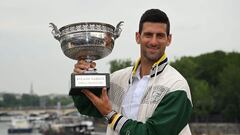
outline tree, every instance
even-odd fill
[[[208,121],[209,114],[212,110],[214,105],[213,95],[211,94],[211,90],[207,81],[203,80],[199,80],[193,79],[189,81],[192,86],[191,93],[192,91],[192,100],[194,107],[193,112],[193,116],[195,116],[195,120],[198,121]]]
[[[196,70],[196,77],[202,80],[206,80],[210,84],[214,86],[216,86],[218,83],[218,78],[217,74],[223,70],[224,65],[226,65],[226,61],[225,60],[227,56],[225,52],[221,51],[215,51],[215,52],[204,54],[203,54],[199,56],[194,59],[198,64],[198,66]]]
[[[215,51],[215,52],[204,54],[194,57],[183,57],[170,64],[183,74],[186,78],[189,84],[191,90],[193,103],[194,106],[193,111],[193,120],[199,120],[208,121],[208,118],[211,118],[212,122],[226,121],[231,122],[240,121],[240,87],[239,83],[240,79],[240,54],[236,52],[226,53],[222,51]]]
[[[132,62],[130,59],[123,60],[119,59],[120,60],[113,60],[109,62],[110,64],[110,73],[112,73],[116,71],[126,67],[131,66]]]
[[[40,100],[39,96],[35,95],[23,94],[22,96],[21,105],[27,107],[25,106],[36,107],[40,105]]]
[[[196,70],[197,66],[198,68],[198,63],[196,63],[194,58],[192,57],[181,57],[181,59],[177,59],[175,62],[171,62],[170,65],[171,65],[175,68],[186,78],[191,78],[195,77],[197,71]]]
[[[240,120],[240,87],[239,83],[240,79],[240,67],[232,63],[228,63],[230,64],[224,68],[222,72],[219,73],[219,84],[217,87],[218,92],[216,93],[216,97],[218,100],[216,106],[216,108],[220,111],[224,118],[228,121],[235,121],[235,119],[236,119]]]
[[[3,97],[3,106],[8,107],[14,107],[18,105],[19,105],[19,103],[15,96],[16,95],[10,94],[4,94]]]

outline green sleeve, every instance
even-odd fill
[[[178,135],[181,131],[187,124],[191,114],[192,109],[192,105],[189,99],[188,99],[187,95],[185,91],[177,91],[170,93],[164,97],[162,101],[159,104],[151,117],[144,123],[128,119],[123,126],[120,131],[120,135],[127,135],[125,134],[132,135]]]
[[[73,101],[75,106],[81,114],[100,118],[103,116],[101,114],[97,109],[87,97],[82,93],[81,94],[72,96]]]

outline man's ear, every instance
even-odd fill
[[[167,37],[167,45],[168,47],[171,43],[172,39],[172,34],[169,34]]]
[[[135,39],[138,45],[139,43],[140,45],[140,38],[141,34],[138,32],[136,32],[135,35]]]

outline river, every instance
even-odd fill
[[[7,135],[8,134],[7,131],[10,123],[4,122],[0,122],[0,135]]]

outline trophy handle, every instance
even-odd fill
[[[60,40],[61,34],[61,33],[58,29],[56,25],[52,23],[49,23],[50,26],[48,26],[52,28],[52,32],[51,32],[53,35],[55,39]]]
[[[122,31],[122,28],[121,28],[124,22],[122,21],[120,21],[117,25],[114,31],[114,36],[113,34],[114,39],[117,39],[120,35]]]

